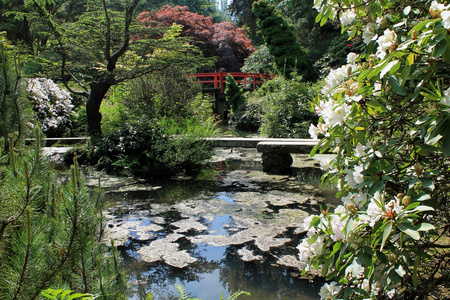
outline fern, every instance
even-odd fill
[[[184,286],[176,284],[175,285],[179,296],[178,297],[179,300],[200,300],[202,299],[194,298],[190,298],[188,293]],[[228,297],[227,300],[233,300],[237,299],[240,295],[246,295],[250,296],[251,294],[248,292],[239,290]],[[220,300],[224,300],[223,297],[223,291],[220,298]]]
[[[73,300],[78,299],[85,300],[94,299],[94,295],[90,294],[86,294],[76,293],[70,290],[60,289],[47,289],[42,291],[41,291],[40,295],[47,299],[58,300]]]
[[[177,284],[175,284],[176,290],[177,288],[178,295],[178,299],[181,300],[200,300],[202,299],[194,298],[190,298],[190,296],[188,292],[187,291],[184,286]]]
[[[233,300],[237,299],[240,295],[246,295],[250,296],[251,294],[248,292],[239,290],[228,297],[227,300]],[[222,292],[221,299],[222,300],[223,300],[223,294]]]

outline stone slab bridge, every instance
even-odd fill
[[[218,137],[214,137],[205,139],[211,141],[213,147],[234,148],[256,148],[258,152],[262,153],[262,163],[264,172],[275,173],[284,173],[290,171],[293,160],[291,153],[302,154],[309,154],[314,147],[318,144],[319,140],[309,139],[277,138],[260,138]],[[48,147],[54,145],[55,143],[69,145],[79,143],[84,143],[88,141],[89,137],[77,137],[75,138],[46,138],[46,145]]]
[[[314,147],[318,144],[319,140],[309,139],[277,138],[227,138],[209,138],[212,142],[212,147],[243,148],[256,148],[258,152],[262,153],[262,163],[264,172],[275,173],[284,173],[290,171],[293,160],[291,153],[304,154],[309,154]]]

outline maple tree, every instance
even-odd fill
[[[188,6],[175,6],[165,5],[157,11],[144,11],[138,15],[137,20],[146,27],[155,27],[160,26],[167,27],[171,26],[175,23],[183,26],[181,36],[190,37],[193,39],[193,43],[201,49],[205,57],[216,57],[217,59],[215,66],[216,69],[223,69],[227,71],[239,71],[243,64],[245,58],[255,51],[251,41],[247,36],[245,29],[241,28],[237,28],[230,22],[225,21],[218,23],[214,23],[213,18],[204,16],[194,12],[190,12]]]

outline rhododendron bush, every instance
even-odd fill
[[[312,268],[319,269],[329,282],[321,288],[320,296],[324,299],[413,298],[420,299],[428,295],[444,298],[450,276],[450,203],[450,4],[436,1],[360,1],[315,0],[314,6],[319,12],[316,20],[323,25],[328,19],[340,21],[343,32],[347,31],[352,39],[362,39],[367,46],[365,52],[349,54],[347,64],[330,72],[325,80],[321,96],[313,103],[320,118],[318,126],[310,125],[310,135],[322,139],[312,153],[331,151],[336,155],[322,163],[325,173],[323,178],[337,186],[343,204],[335,208],[324,208],[320,215],[310,217],[305,223],[307,234],[298,247],[300,260],[306,264],[305,272]]]
[[[50,79],[41,78],[30,79],[28,83],[27,88],[37,119],[41,124],[43,132],[49,136],[59,136],[67,131],[70,127],[72,123],[70,118],[73,113],[74,106],[72,103],[72,98],[66,90],[62,89]]]

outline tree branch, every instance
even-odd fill
[[[137,5],[139,4],[140,0],[134,0],[126,10],[125,15],[125,23],[123,35],[123,43],[121,47],[112,55],[110,61],[109,59],[107,68],[110,72],[115,69],[116,63],[119,58],[125,54],[128,49],[130,41],[130,34],[129,30],[131,23],[133,19],[133,13]]]
[[[106,31],[105,35],[106,41],[104,52],[105,57],[108,62],[108,71],[113,71],[109,69],[109,65],[111,60],[111,22],[105,0],[102,0],[103,7],[106,20]]]

